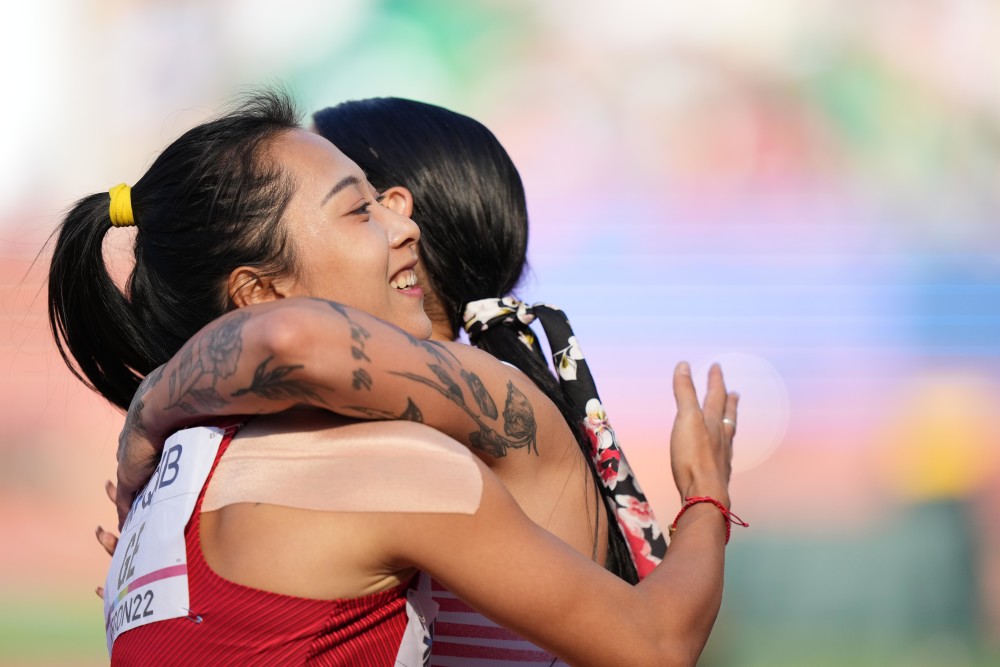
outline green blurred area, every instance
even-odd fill
[[[984,611],[972,518],[969,505],[963,500],[943,500],[907,506],[861,534],[846,536],[834,534],[813,537],[739,534],[727,553],[727,579],[723,608],[701,665],[710,666],[825,666],[974,667],[1000,664],[1000,648],[988,639],[982,621]]]
[[[50,592],[32,594],[22,591],[1,590],[0,595],[3,601],[0,607],[0,667],[89,667],[108,664],[102,621],[101,603],[95,595],[69,597]]]

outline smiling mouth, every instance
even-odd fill
[[[417,285],[417,277],[416,272],[412,269],[408,269],[397,274],[390,282],[390,286],[398,290],[405,290]]]

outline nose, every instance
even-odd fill
[[[419,241],[420,235],[419,227],[413,220],[386,207],[378,206],[389,240],[390,246],[394,248],[412,245]]]

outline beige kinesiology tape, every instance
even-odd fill
[[[264,503],[302,509],[338,512],[417,512],[474,514],[479,508],[483,485],[482,474],[472,454],[461,444],[431,428],[416,422],[353,422],[331,428],[312,428],[287,432],[256,432],[254,421],[235,438],[219,462],[204,499],[202,511],[208,512],[236,503]]]

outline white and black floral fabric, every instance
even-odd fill
[[[558,307],[541,303],[529,306],[512,297],[485,299],[469,303],[465,309],[464,326],[473,342],[481,333],[491,327],[515,324],[519,338],[529,347],[541,355],[541,347],[528,326],[537,319],[542,325],[551,350],[554,367],[565,395],[577,411],[590,443],[590,455],[602,483],[602,493],[628,545],[640,579],[650,573],[666,554],[667,542],[643,492],[621,449],[597,391],[596,384],[567,317]]]

